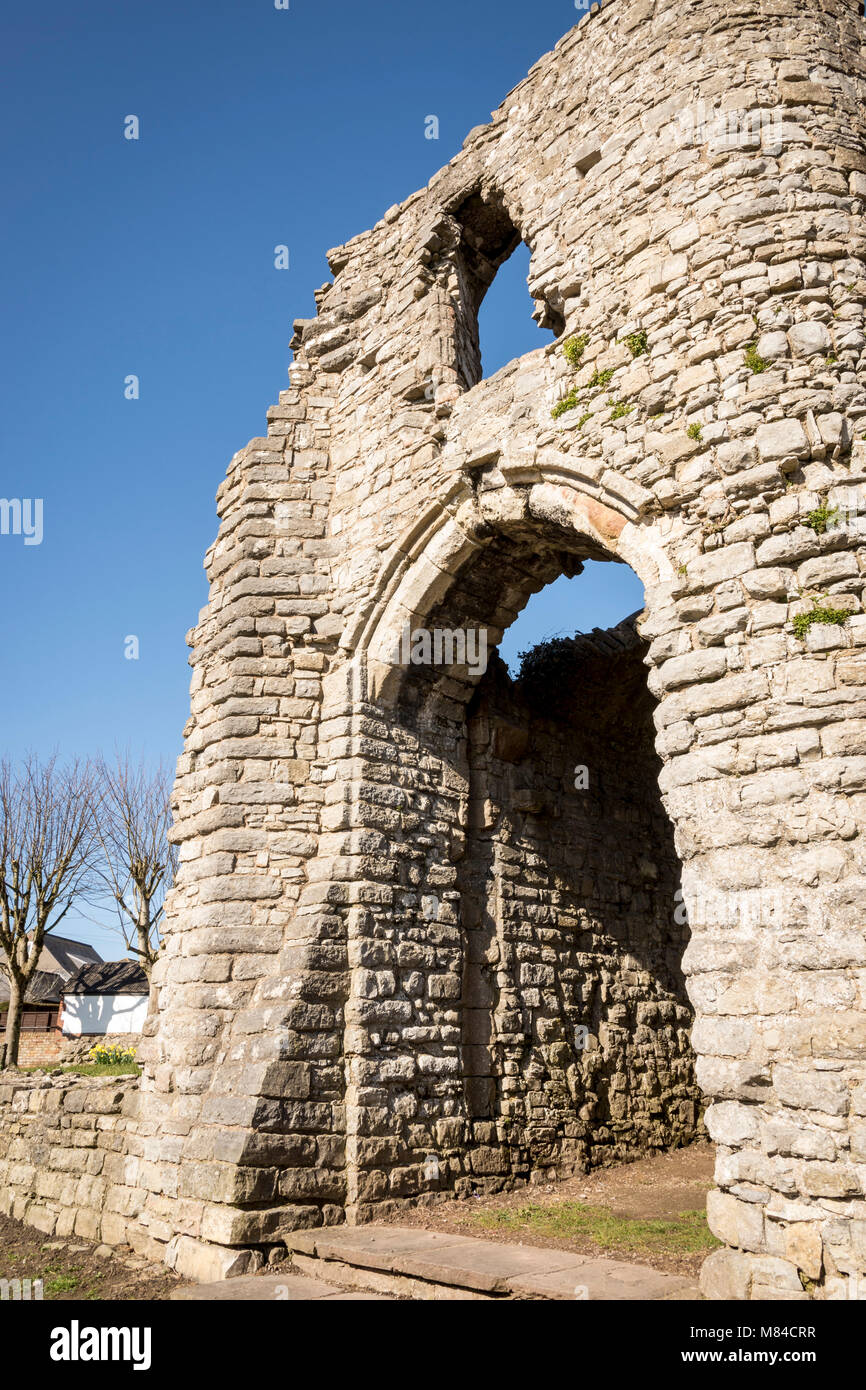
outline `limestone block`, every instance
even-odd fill
[[[807,321],[793,325],[787,335],[791,348],[792,353],[796,356],[809,357],[820,353],[824,354],[830,351],[832,343],[829,332],[824,324],[818,321]]]
[[[215,1282],[255,1272],[256,1265],[261,1263],[261,1257],[248,1250],[233,1250],[206,1243],[188,1236],[175,1236],[169,1241],[165,1254],[165,1263],[182,1277],[195,1282],[206,1283]]]
[[[818,1111],[830,1115],[842,1115],[846,1113],[848,1103],[847,1090],[844,1079],[833,1073],[801,1071],[789,1066],[779,1065],[773,1069],[773,1088],[783,1104],[798,1108]]]
[[[809,442],[802,424],[796,419],[785,419],[774,423],[759,425],[756,435],[757,445],[761,459],[765,462],[777,462],[783,465],[790,461],[806,459],[810,454]]]
[[[758,1252],[764,1248],[764,1224],[763,1209],[760,1204],[740,1201],[729,1193],[713,1190],[707,1195],[707,1219],[712,1233],[729,1246]]]
[[[703,1297],[711,1301],[743,1301],[748,1300],[751,1282],[751,1271],[748,1259],[731,1250],[719,1250],[712,1253],[704,1262],[701,1270],[700,1285]]]

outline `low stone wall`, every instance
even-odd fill
[[[0,1075],[0,1210],[52,1236],[76,1235],[111,1246],[129,1245],[136,1253],[166,1264],[186,1278],[205,1282],[256,1270],[262,1263],[263,1253],[244,1249],[219,1249],[175,1230],[159,1219],[158,1199],[151,1197],[151,1211],[140,1221],[147,1195],[139,1181],[142,1165],[148,1162],[156,1139],[136,1133],[141,1084],[138,1076],[82,1078],[74,1075],[9,1071]]]
[[[136,1213],[141,1198],[127,1180],[134,1180],[134,1166],[125,1155],[125,1130],[138,1104],[138,1077],[81,1078],[67,1075],[7,1073],[0,1083],[0,1209],[50,1235],[75,1235],[113,1245],[129,1243],[138,1248],[129,1231],[129,1218]]]

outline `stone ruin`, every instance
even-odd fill
[[[218,495],[221,530],[207,558],[211,598],[191,636],[192,708],[176,783],[176,832],[183,860],[147,1028],[143,1082],[108,1106],[90,1167],[56,1161],[70,1094],[0,1089],[11,1125],[4,1162],[10,1209],[47,1228],[96,1230],[200,1276],[241,1272],[298,1227],[370,1220],[403,1204],[537,1180],[688,1142],[705,1124],[719,1154],[709,1224],[724,1244],[704,1265],[709,1298],[856,1298],[866,1269],[866,862],[866,638],[861,507],[866,479],[866,167],[863,23],[858,0],[611,1],[566,35],[430,183],[328,258],[334,280],[317,292],[318,317],[295,323],[290,388],[268,414],[268,432],[235,455]],[[499,663],[405,661],[417,632],[494,648],[534,592],[590,559],[631,565],[647,599],[637,622],[560,645],[516,684]],[[530,291],[552,342],[482,380],[477,310],[499,267],[523,240],[531,249]]]

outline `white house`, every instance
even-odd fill
[[[147,976],[140,966],[128,960],[86,966],[76,972],[64,985],[61,1009],[61,1029],[65,1036],[95,1036],[107,1034],[141,1034],[148,1007],[149,987]]]

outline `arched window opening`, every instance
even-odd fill
[[[528,246],[522,242],[499,271],[483,300],[478,317],[481,370],[484,378],[490,377],[511,361],[547,344],[553,336],[551,330],[541,327],[534,316],[535,306],[528,289],[530,254]]]
[[[528,272],[529,252],[502,199],[494,193],[473,192],[454,210],[452,227],[456,227],[458,242],[455,259],[457,302],[457,373],[468,389],[512,359],[549,341],[543,328],[530,326],[533,318],[555,334],[563,330],[558,316],[546,302],[535,301],[534,311],[523,312],[527,288],[520,280]],[[498,286],[484,313],[486,360],[482,361],[480,321],[482,307],[495,280]],[[499,273],[507,262],[512,262],[502,277]],[[520,246],[524,251],[515,256]]]

